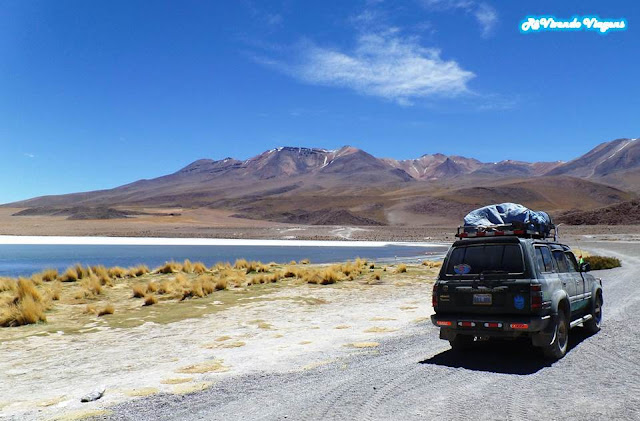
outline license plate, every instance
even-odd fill
[[[473,304],[476,305],[491,305],[492,303],[492,295],[490,294],[473,294]]]

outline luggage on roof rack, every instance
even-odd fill
[[[530,238],[548,238],[552,236],[551,230],[554,229],[553,238],[556,235],[555,226],[552,222],[550,217],[546,212],[538,211],[533,211],[521,205],[513,203],[502,203],[504,204],[491,205],[480,208],[473,211],[466,215],[464,219],[464,225],[459,227],[456,237],[463,238],[512,235]]]

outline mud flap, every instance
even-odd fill
[[[552,315],[550,321],[547,325],[544,330],[535,333],[531,335],[532,345],[536,347],[544,347],[550,345],[554,339],[555,335],[556,323],[556,315]]]
[[[441,328],[439,338],[445,340],[450,340],[448,341],[454,340],[456,336],[456,332],[451,329],[449,329]]]

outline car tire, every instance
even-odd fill
[[[602,299],[600,295],[597,295],[594,302],[593,302],[591,314],[592,318],[583,324],[586,331],[592,334],[596,333],[601,330],[602,314]]]
[[[553,337],[551,344],[543,348],[543,352],[546,358],[558,360],[565,356],[568,346],[568,338],[570,326],[564,311],[559,311],[555,319],[556,319]]]
[[[457,334],[454,339],[449,340],[452,350],[457,351],[463,351],[473,347],[475,336]]]

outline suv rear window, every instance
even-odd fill
[[[452,275],[468,274],[515,273],[519,274],[524,272],[522,252],[521,248],[519,244],[485,244],[481,245],[457,246],[451,253],[447,266],[446,275]]]

